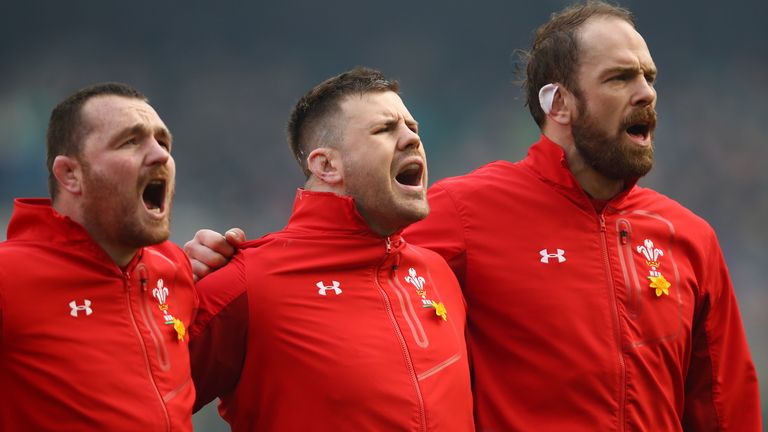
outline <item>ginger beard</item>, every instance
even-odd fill
[[[650,106],[635,109],[623,119],[619,127],[614,133],[610,133],[601,126],[602,122],[591,114],[586,103],[580,98],[578,103],[580,116],[572,122],[572,134],[576,148],[586,163],[607,178],[626,181],[639,178],[648,173],[652,167],[654,154],[653,137],[656,124],[656,113],[654,108]],[[650,145],[643,147],[632,142],[627,135],[629,129],[641,127],[641,133],[649,134],[650,140]]]
[[[83,179],[84,187],[88,192],[83,198],[83,214],[84,224],[94,236],[102,238],[110,243],[132,248],[138,248],[160,243],[168,239],[170,233],[171,205],[175,188],[172,177],[166,175],[162,177],[170,179],[159,199],[165,202],[161,205],[167,208],[165,217],[158,219],[150,217],[142,196],[149,180],[153,175],[167,172],[165,168],[158,168],[147,172],[137,179],[137,183],[133,185],[118,176],[101,173],[85,161],[81,161],[83,168]]]

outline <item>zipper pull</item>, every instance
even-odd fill
[[[602,213],[601,212],[599,216],[600,230],[602,232],[606,232],[606,227],[604,214]]]
[[[391,240],[389,236],[388,235],[385,239],[385,241],[386,253],[389,254],[391,253]]]
[[[627,243],[628,233],[626,230],[622,229],[620,232],[620,241],[622,245],[626,245]]]
[[[147,292],[148,288],[147,290],[148,277],[146,268],[142,263],[138,268],[139,277],[140,281],[140,285],[143,292]]]

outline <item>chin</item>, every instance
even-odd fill
[[[429,213],[429,207],[426,201],[417,205],[412,206],[406,209],[402,212],[403,218],[408,220],[408,225],[419,221],[427,217]]]

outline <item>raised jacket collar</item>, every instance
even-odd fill
[[[59,244],[63,247],[70,248],[69,252],[83,252],[102,261],[109,262],[113,267],[119,268],[107,253],[93,239],[82,225],[59,213],[53,208],[50,199],[42,198],[15,198],[14,203],[14,211],[8,225],[7,236],[7,241],[24,241],[29,242]],[[128,272],[137,264],[143,253],[143,248],[139,248],[138,252],[125,268]]]
[[[382,236],[374,232],[357,210],[354,201],[351,197],[338,195],[334,193],[310,191],[299,188],[296,193],[292,214],[285,229],[289,232],[322,232],[331,234],[363,236],[378,239],[385,239],[387,236]],[[388,235],[392,242],[399,242],[401,231]]]
[[[557,144],[542,134],[540,140],[530,147],[526,158],[521,162],[522,166],[529,170],[536,176],[553,187],[577,205],[589,211],[595,211],[589,197],[579,184],[569,169],[564,150]],[[634,179],[626,184],[624,190],[608,201],[606,208],[619,209],[627,197],[635,187],[638,179]]]

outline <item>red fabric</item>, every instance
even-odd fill
[[[54,211],[46,199],[17,199],[8,230],[8,240],[0,246],[0,431],[68,431],[101,430],[192,431],[191,410],[195,395],[190,375],[187,341],[179,342],[172,325],[167,325],[153,292],[161,280],[168,292],[166,301],[170,314],[189,325],[197,302],[189,263],[182,250],[168,242],[141,249],[125,271],[121,270],[78,224]],[[91,302],[89,315],[85,300]]]
[[[664,195],[633,185],[608,203],[599,214],[566,167],[562,148],[543,137],[520,163],[493,162],[472,173],[438,182],[430,190],[431,216],[405,230],[403,238],[441,253],[458,274],[468,306],[469,349],[471,354],[477,428],[481,431],[612,431],[660,431],[691,430],[760,431],[761,423],[756,374],[750,357],[732,286],[714,231],[706,222]],[[648,239],[662,252],[657,270],[672,284],[667,295],[650,288],[650,267],[640,248]]]
[[[328,193],[298,191],[292,218],[285,229],[247,244],[228,265],[198,282],[202,309],[192,330],[193,375],[203,380],[196,382],[202,397],[221,396],[220,411],[235,431],[474,431],[465,338],[465,307],[456,279],[442,258],[435,253],[405,243],[397,233],[385,239],[373,233],[358,214],[351,199]],[[405,278],[422,283],[428,299],[443,303],[447,310],[447,322],[436,315],[434,308],[424,308],[414,285]],[[243,344],[241,328],[247,328],[247,341]],[[243,292],[247,297],[247,307],[241,304]],[[222,390],[220,382],[235,383]],[[210,365],[227,365],[203,370]]]

